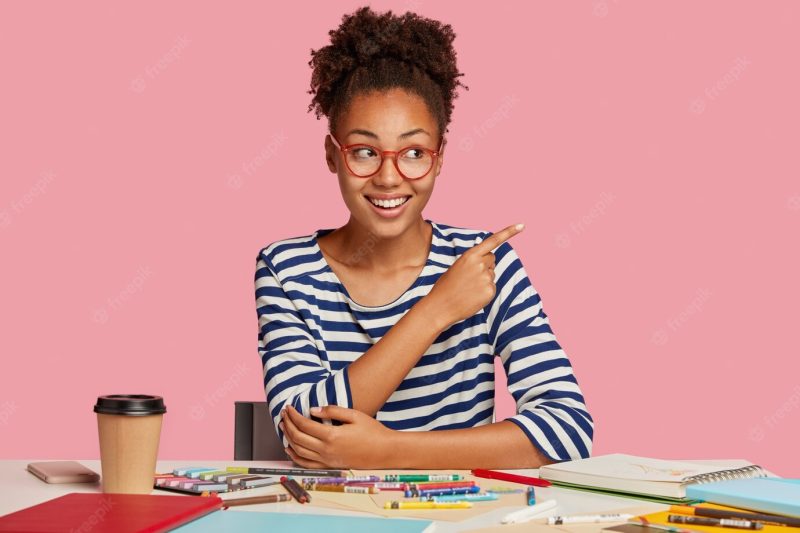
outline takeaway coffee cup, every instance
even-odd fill
[[[148,494],[152,491],[163,415],[166,410],[162,397],[149,395],[109,395],[98,397],[93,411],[97,413],[101,463],[103,493],[113,493]]]

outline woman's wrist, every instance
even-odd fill
[[[423,323],[437,336],[448,328],[452,323],[441,308],[430,295],[426,295],[419,300],[412,308],[410,312],[414,311],[424,317]]]
[[[414,437],[420,432],[392,430],[392,434],[386,447],[387,451],[384,462],[387,468],[406,469],[414,469],[414,462],[415,447],[416,441]]]

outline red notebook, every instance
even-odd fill
[[[61,533],[90,531],[94,533],[152,533],[168,531],[222,507],[222,500],[216,496],[202,497],[189,497],[162,495],[113,494],[92,493],[70,493],[4,516],[0,518],[0,532],[16,532]]]

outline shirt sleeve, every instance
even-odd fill
[[[490,337],[495,354],[500,357],[507,376],[508,390],[516,402],[517,414],[507,419],[519,426],[537,448],[551,460],[558,461],[584,458],[590,456],[593,436],[593,422],[567,356],[559,344],[550,326],[548,317],[544,312],[540,296],[534,288],[516,252],[508,242],[503,242],[495,251],[496,263],[495,272],[501,273],[495,281],[497,289],[489,310]]]
[[[287,293],[261,253],[256,263],[255,286],[256,306],[259,326],[258,349],[262,362],[264,386],[269,410],[280,439],[288,447],[288,443],[278,425],[281,419],[280,414],[284,406],[291,405],[304,415],[310,417],[310,408],[331,405],[337,405],[352,409],[352,397],[346,367],[336,371],[331,371],[329,364],[321,358],[312,332],[302,317],[297,306]],[[330,420],[311,417],[315,420],[330,424]]]

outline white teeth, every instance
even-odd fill
[[[409,197],[405,197],[399,198],[389,200],[385,200],[370,198],[368,198],[372,203],[378,206],[387,208],[391,208],[396,207],[403,204],[407,201]]]

